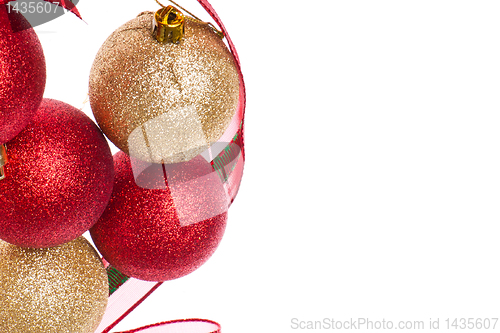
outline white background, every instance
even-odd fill
[[[499,1],[361,1],[244,1],[212,0],[212,4],[227,27],[239,53],[247,85],[246,140],[247,159],[244,179],[238,197],[230,210],[227,231],[218,251],[201,269],[186,277],[166,283],[115,329],[123,330],[171,319],[201,317],[221,322],[224,333],[293,332],[290,319],[313,320],[367,317],[373,320],[417,320],[442,319],[460,317],[500,317],[500,38]],[[45,51],[48,78],[45,97],[61,100],[80,108],[86,97],[89,71],[96,51],[112,31],[142,11],[159,9],[153,0],[82,0],[78,7],[87,24],[69,14],[36,28]],[[185,7],[205,18],[202,8],[193,0],[181,0]]]

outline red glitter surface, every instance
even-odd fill
[[[15,137],[29,122],[33,117],[42,99],[45,87],[46,75],[45,59],[39,39],[27,20],[20,14],[13,11],[9,14],[5,5],[0,5],[0,143],[4,143]]]
[[[178,205],[185,205],[184,212],[190,208],[189,193],[181,196],[188,199],[181,202],[175,201],[169,188],[165,189],[165,181],[163,177],[155,177],[145,180],[149,174],[157,174],[156,170],[146,169],[138,178],[143,178],[140,183],[148,183],[148,189],[138,186],[134,177],[129,157],[123,151],[114,155],[116,177],[112,196],[108,206],[96,225],[90,230],[94,243],[106,260],[124,274],[143,280],[154,281],[164,281],[179,278],[194,271],[206,261],[216,249],[224,233],[227,216],[226,211],[215,216],[196,223],[182,224],[177,213]],[[170,170],[169,182],[176,182],[177,192],[181,183],[187,184],[182,191],[191,192],[192,179],[202,181],[207,193],[219,193],[218,184],[205,179],[199,169],[200,163],[195,162],[179,163],[178,173]],[[213,205],[219,205],[222,200],[207,195],[205,201],[207,210],[214,211]],[[200,207],[198,202],[192,208],[194,215]],[[152,165],[151,168],[156,169],[162,165]]]
[[[9,162],[6,166],[7,177],[0,181],[0,205],[2,212],[0,223],[0,238],[14,245],[32,247],[50,247],[73,240],[89,229],[98,219],[108,203],[112,190],[114,175],[113,160],[108,144],[97,126],[81,111],[65,103],[48,99],[44,99],[31,123],[17,136],[6,145]]]

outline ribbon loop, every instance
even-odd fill
[[[120,332],[118,333],[133,333],[137,332],[150,333],[187,333],[185,332],[194,333],[221,333],[221,326],[217,323],[209,320],[201,319],[186,319],[184,320],[177,320],[165,322],[147,326],[140,328],[128,331]]]

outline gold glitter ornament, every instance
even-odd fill
[[[107,274],[97,253],[85,238],[80,237],[70,242],[56,247],[40,249],[18,247],[0,240],[0,332],[18,333],[93,333],[100,322],[105,311],[109,292]]]
[[[155,26],[154,13],[146,11],[113,32],[100,48],[92,66],[89,82],[89,92],[91,107],[97,122],[106,136],[119,148],[131,156],[152,163],[176,163],[190,160],[205,150],[223,135],[237,109],[239,94],[239,78],[234,58],[217,32],[208,24],[186,16],[182,23],[183,35],[181,39],[176,37],[174,42],[160,42],[154,37],[158,32]],[[167,31],[163,36],[174,34]],[[180,23],[181,17],[175,17]]]

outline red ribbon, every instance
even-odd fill
[[[43,0],[54,4],[55,4],[71,12],[77,16],[78,18],[82,19],[82,18],[79,12],[76,7],[71,1],[67,0]],[[5,5],[14,0],[0,0],[0,5]]]
[[[140,328],[122,332],[118,332],[120,333],[151,332],[149,333],[158,332],[162,332],[166,333],[170,332],[203,333],[221,333],[221,326],[217,323],[209,320],[203,319],[187,319],[183,320],[177,320],[171,321],[150,325]]]
[[[152,282],[142,281],[132,278],[118,283],[116,291],[112,294],[108,303],[108,308],[100,325],[95,333],[107,333],[131,312],[162,284],[162,282]],[[232,122],[223,136],[224,140],[220,139],[227,142],[228,132],[232,137],[236,132],[240,133],[238,145],[241,149],[241,155],[238,159],[232,174],[226,182],[228,189],[228,193],[232,194],[233,200],[238,189],[239,181],[234,181],[240,177],[243,171],[244,153],[244,115],[246,103],[246,92],[238,54],[234,45],[226,29],[221,20],[211,5],[207,0],[197,0],[210,15],[223,32],[225,36],[230,49],[235,59],[240,79],[240,93],[238,110]],[[163,322],[119,333],[149,332],[194,333],[221,333],[221,327],[218,323],[204,319],[186,319]]]

